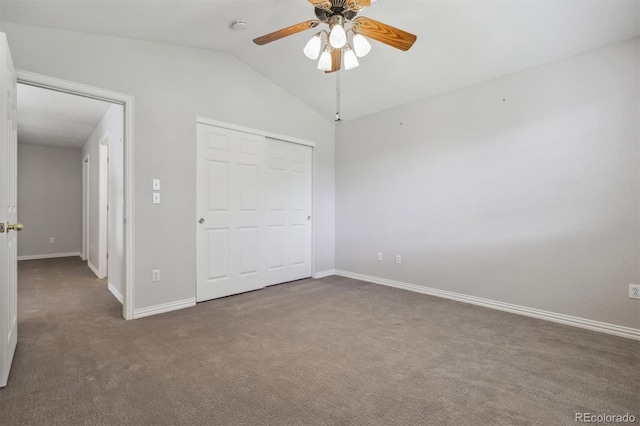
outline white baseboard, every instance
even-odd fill
[[[136,319],[158,314],[164,313],[185,308],[191,307],[196,305],[196,298],[190,298],[179,301],[162,304],[144,308],[135,309],[134,311],[133,318]]]
[[[47,259],[52,258],[73,257],[77,256],[81,256],[81,252],[70,252],[66,253],[53,253],[49,254],[31,255],[18,256],[17,259],[18,261],[29,260]]]
[[[94,273],[99,279],[102,279],[98,270],[90,261],[87,261],[87,265]]]
[[[314,280],[315,279],[319,279],[337,274],[335,269],[331,269],[329,270],[322,271],[316,272],[313,275]]]
[[[108,288],[109,290],[122,305],[124,300],[123,296],[118,289],[114,287],[111,283],[108,283]]]
[[[633,328],[586,319],[512,304],[432,288],[376,277],[361,274],[342,270],[335,270],[336,275],[407,290],[428,295],[439,297],[489,308],[535,318],[618,336],[635,340],[640,340],[640,329]]]

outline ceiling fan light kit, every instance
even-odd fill
[[[320,57],[317,68],[323,71],[327,71],[331,70],[332,64],[331,51],[329,48],[325,48],[325,49]]]
[[[329,37],[329,44],[334,48],[338,49],[344,47],[347,41],[346,33],[343,26],[344,24],[344,17],[340,15],[334,15],[329,18],[329,25],[331,29]]]
[[[321,31],[311,38],[303,50],[304,54],[310,59],[315,60],[319,58],[322,43],[321,36],[324,31]]]
[[[354,52],[347,44],[347,48],[343,50],[344,70],[349,70],[359,66],[359,63],[355,53]]]
[[[371,48],[370,44],[365,37],[360,34],[356,34],[353,38],[353,48],[356,56],[360,57],[364,57],[370,52]]]
[[[340,70],[343,64],[346,71],[359,66],[358,57],[363,57],[370,52],[371,46],[366,37],[373,39],[406,52],[418,38],[412,34],[375,20],[361,16],[356,15],[378,0],[307,0],[313,5],[317,19],[306,21],[257,38],[252,41],[258,45],[263,45],[306,30],[317,27],[320,23],[329,25],[329,32],[322,30],[312,37],[303,49],[304,54],[310,59],[314,60],[319,59],[317,68],[328,73]],[[325,34],[325,47],[322,51],[322,34]],[[353,34],[351,38],[353,49],[349,43],[349,33]]]

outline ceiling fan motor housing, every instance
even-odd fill
[[[345,20],[350,21],[357,15],[357,11],[345,10],[343,7],[337,6],[331,8],[331,11],[326,10],[315,7],[314,9],[316,17],[322,22],[328,22],[332,16],[342,16]]]

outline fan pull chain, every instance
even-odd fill
[[[336,115],[335,122],[339,123],[340,122],[342,121],[340,114],[340,71],[339,69],[336,73]]]

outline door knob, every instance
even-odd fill
[[[205,220],[204,218],[200,218],[199,221],[200,224],[202,224],[206,221]]]
[[[17,231],[21,231],[23,229],[23,225],[20,223],[11,224],[7,223],[7,231],[13,230],[17,232]]]

